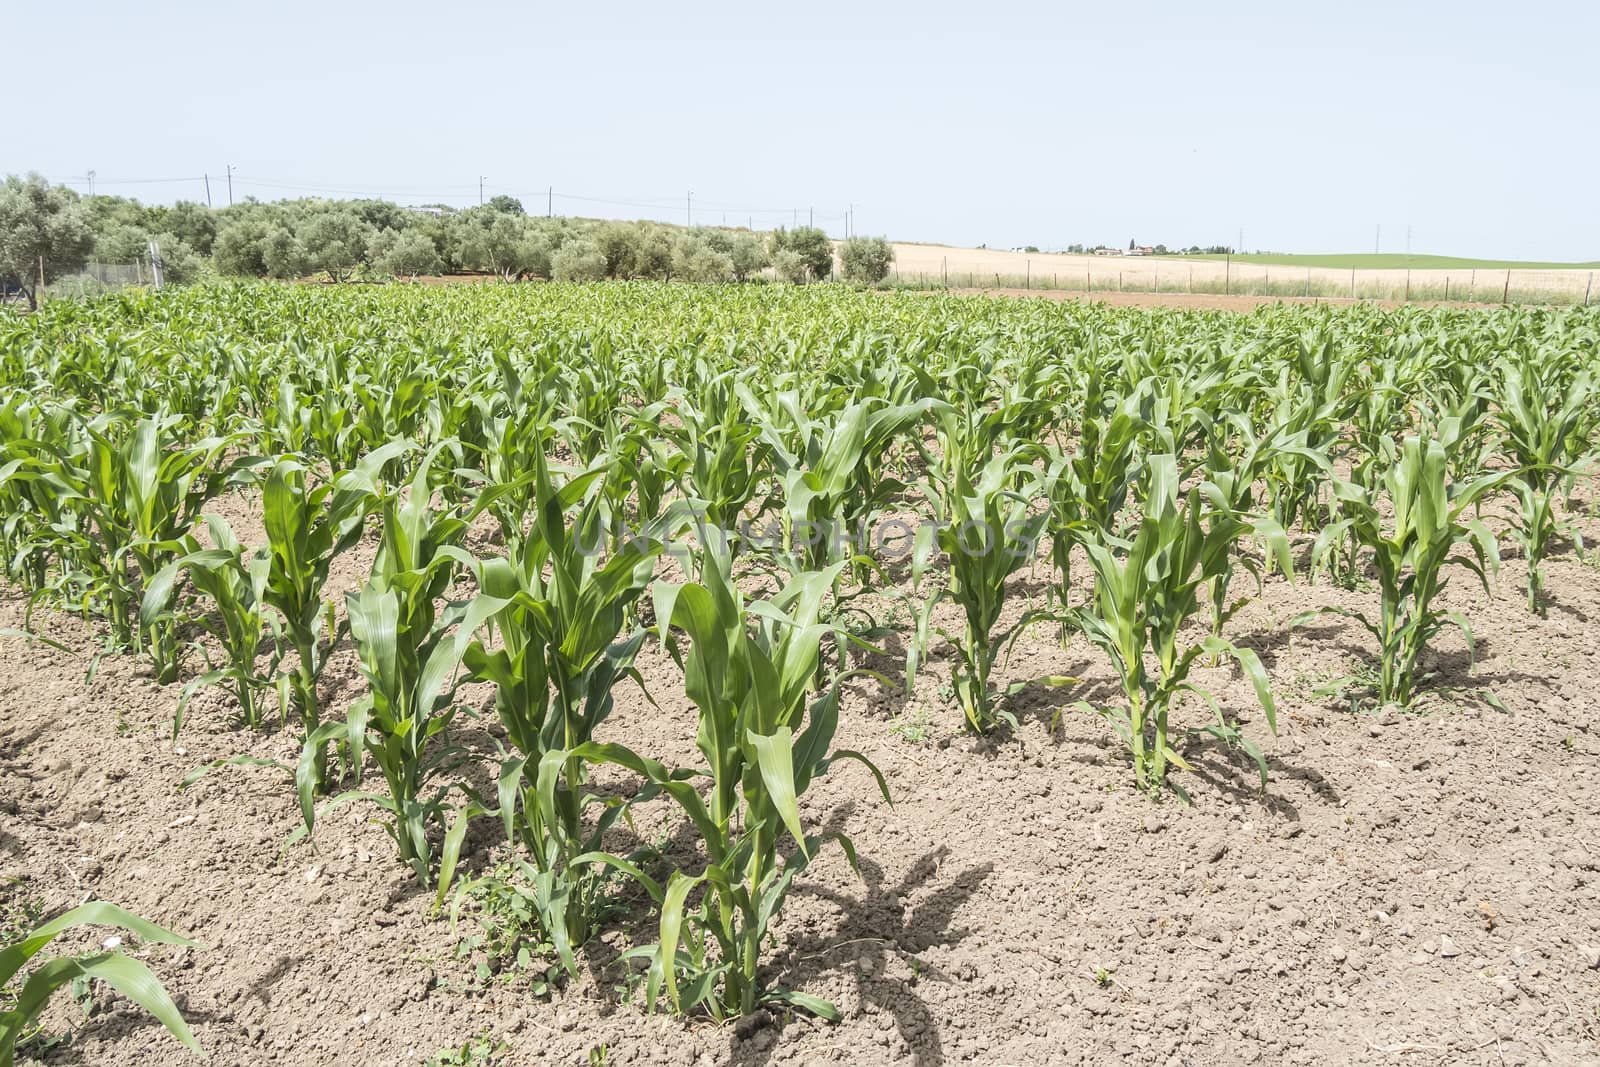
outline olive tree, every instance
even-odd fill
[[[772,234],[772,247],[775,263],[779,253],[790,252],[798,258],[810,280],[823,280],[831,275],[833,264],[833,244],[824,231],[813,227],[800,227],[789,231],[780,228]],[[795,278],[786,271],[780,271],[793,280],[802,281],[806,278]]]
[[[673,249],[672,271],[674,276],[690,282],[717,283],[731,281],[735,274],[730,255],[717,249],[714,244],[695,234],[682,234]]]
[[[443,262],[433,241],[424,233],[414,230],[381,230],[370,240],[368,252],[371,261],[378,270],[395,276],[406,275],[413,279],[420,274],[435,274],[443,268]]]
[[[332,282],[338,283],[347,280],[356,268],[364,262],[373,232],[372,227],[353,211],[341,208],[333,208],[314,212],[299,225],[295,235],[305,254],[305,262],[310,270],[326,272]]]
[[[231,222],[220,229],[213,246],[213,259],[218,272],[228,275],[261,277],[268,274],[265,252],[267,237],[278,228],[263,218],[256,217]]]
[[[735,280],[743,282],[756,275],[769,264],[769,259],[760,241],[752,235],[742,234],[735,238],[728,254]]]
[[[851,237],[842,243],[840,254],[843,276],[848,281],[872,285],[882,282],[887,276],[894,257],[892,246],[883,237]]]
[[[784,248],[777,251],[772,258],[774,269],[780,278],[794,284],[803,284],[809,279],[809,269],[803,257],[791,249]]]
[[[287,280],[301,277],[311,270],[310,259],[306,249],[296,235],[285,226],[268,224],[260,243],[261,258],[267,275],[273,278]]]
[[[565,242],[551,256],[551,268],[553,280],[560,282],[598,281],[606,277],[607,268],[605,255],[593,240],[586,238],[577,238]]]
[[[20,287],[31,308],[37,308],[37,286],[41,278],[46,282],[81,269],[93,247],[94,237],[76,196],[67,190],[49,185],[42,177],[32,173],[25,178],[8,176],[0,190],[0,277],[10,278]]]
[[[456,217],[459,237],[459,253],[462,264],[472,269],[492,271],[509,282],[529,274],[539,274],[549,270],[549,246],[533,231],[524,217],[482,207],[467,211]]]

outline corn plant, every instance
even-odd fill
[[[606,548],[618,552],[627,541],[661,518],[668,501],[668,496],[686,462],[685,457],[657,437],[654,426],[645,421],[656,409],[652,407],[641,414],[640,423],[617,435],[611,450],[602,457],[607,469],[598,494],[605,507],[603,526],[607,536]]]
[[[297,662],[290,683],[292,707],[300,719],[303,735],[309,738],[322,723],[316,685],[326,661],[326,652],[343,632],[332,624],[333,612],[322,596],[332,562],[362,536],[365,519],[383,493],[378,478],[383,465],[412,447],[408,442],[396,441],[373,450],[352,470],[310,486],[305,462],[294,457],[281,457],[272,467],[261,488],[269,564],[262,594],[265,603],[278,612]],[[310,771],[313,788],[321,789],[327,780],[325,749],[318,745]]]
[[[1545,615],[1543,566],[1552,536],[1566,534],[1582,549],[1581,535],[1575,525],[1557,518],[1555,505],[1561,485],[1586,468],[1592,455],[1594,431],[1600,419],[1596,414],[1597,395],[1590,373],[1581,370],[1563,384],[1536,359],[1526,355],[1515,361],[1503,360],[1498,367],[1500,391],[1494,417],[1501,435],[1501,446],[1518,468],[1506,483],[1519,502],[1514,529],[1527,563],[1527,602],[1529,610]]]
[[[534,407],[508,415],[486,417],[487,444],[480,448],[479,468],[471,474],[484,488],[529,482],[537,464],[544,461],[545,450],[552,436],[545,413]],[[526,493],[497,493],[486,509],[499,525],[502,543],[515,552],[525,534],[532,500]]]
[[[1043,449],[1046,472],[1043,488],[1050,504],[1051,558],[1059,578],[1056,595],[1062,609],[1069,607],[1072,578],[1072,550],[1090,530],[1117,531],[1120,516],[1137,481],[1142,442],[1154,415],[1154,403],[1146,388],[1136,388],[1118,402],[1106,396],[1103,375],[1096,371],[1089,378],[1077,448],[1071,452],[1050,444]]]
[[[1070,613],[1075,625],[1109,657],[1122,689],[1122,704],[1098,710],[1083,702],[1079,706],[1107,717],[1129,746],[1137,785],[1153,795],[1169,784],[1182,796],[1182,788],[1168,781],[1168,767],[1190,768],[1172,741],[1170,714],[1179,697],[1189,693],[1210,705],[1218,720],[1204,731],[1224,741],[1241,745],[1257,762],[1265,785],[1266,769],[1263,754],[1227,718],[1214,696],[1187,678],[1202,653],[1232,658],[1251,681],[1271,729],[1276,730],[1275,707],[1263,668],[1256,654],[1212,633],[1193,645],[1183,641],[1184,627],[1200,608],[1200,593],[1228,572],[1237,541],[1253,532],[1249,523],[1228,511],[1206,511],[1199,486],[1181,495],[1176,457],[1169,454],[1151,456],[1143,517],[1130,541],[1094,532],[1084,545],[1095,577],[1094,608],[1080,606]]]
[[[775,407],[768,407],[741,383],[738,388],[749,418],[756,421],[773,450],[775,467],[782,495],[785,533],[797,549],[793,566],[802,570],[818,570],[842,558],[848,561],[856,555],[854,540],[907,486],[883,471],[885,456],[897,440],[925,417],[932,404],[927,400],[893,406],[875,397],[853,402],[826,416],[816,417],[799,408],[793,394],[780,394]]]
[[[607,473],[604,467],[591,468],[557,485],[542,457],[536,461],[531,530],[508,556],[478,562],[476,571],[496,645],[475,641],[465,650],[465,662],[476,678],[495,684],[497,714],[515,751],[500,766],[498,808],[508,839],[525,847],[536,871],[531,890],[540,921],[570,974],[576,972],[574,949],[586,941],[604,904],[605,868],[585,861],[624,808],[586,793],[588,766],[581,753],[613,708],[612,690],[623,678],[639,679],[633,664],[645,632],[627,633],[633,604],[647,588],[661,543],[641,536],[628,538],[609,558],[601,558],[608,504],[592,490]],[[601,808],[592,826],[585,826],[585,808]]]
[[[79,980],[100,980],[154,1016],[171,1035],[197,1055],[205,1058],[199,1043],[161,983],[143,963],[109,946],[102,951],[73,956],[59,956],[36,963],[24,974],[23,970],[62,933],[83,926],[116,927],[147,942],[193,947],[191,941],[112,904],[101,901],[91,901],[74,908],[41,925],[18,942],[0,946],[0,990],[23,975],[14,998],[0,994],[0,1067],[12,1067],[18,1045],[37,1033],[39,1019],[52,995],[65,986]]]
[[[1033,493],[1039,482],[1035,469],[1020,460],[1020,449],[994,455],[971,472],[964,462],[930,471],[928,488],[937,522],[921,537],[914,571],[920,576],[934,545],[948,558],[948,583],[924,604],[925,615],[945,596],[961,605],[965,621],[961,638],[943,634],[956,648],[957,658],[952,669],[953,690],[969,729],[983,734],[1002,721],[1014,727],[1018,722],[1002,701],[1020,686],[1001,696],[990,685],[991,672],[1012,631],[997,628],[1008,597],[1007,579],[1032,560],[1049,514],[1033,508]]]
[[[1447,448],[1439,440],[1410,435],[1387,462],[1375,486],[1368,487],[1335,478],[1332,491],[1340,517],[1320,533],[1314,555],[1323,557],[1340,538],[1349,537],[1363,550],[1376,573],[1380,602],[1376,621],[1353,609],[1332,605],[1296,616],[1291,625],[1299,625],[1322,613],[1353,618],[1371,633],[1378,645],[1378,665],[1375,696],[1380,704],[1411,705],[1418,685],[1430,677],[1420,672],[1420,661],[1430,641],[1449,625],[1460,630],[1471,651],[1475,643],[1469,619],[1458,612],[1441,609],[1435,602],[1448,584],[1447,567],[1462,566],[1478,577],[1485,591],[1489,591],[1489,571],[1499,564],[1498,546],[1488,527],[1465,513],[1507,478],[1505,474],[1487,475],[1462,484],[1449,479]]]
[[[674,469],[679,490],[697,501],[707,523],[723,530],[733,530],[771,476],[773,447],[742,414],[730,383],[722,390],[713,392],[713,385],[702,386],[702,392],[710,392],[718,407],[707,410],[688,395],[679,400],[676,409],[679,425],[658,427],[685,460]]]
[[[100,556],[85,537],[76,536],[78,499],[61,471],[61,443],[76,419],[75,411],[63,405],[44,404],[19,395],[0,407],[0,550],[4,551],[5,574],[32,596],[45,594],[52,566],[71,571],[95,564]]]
[[[1281,426],[1270,430],[1264,438],[1256,438],[1250,420],[1237,412],[1220,416],[1209,439],[1201,471],[1205,479],[1199,489],[1216,514],[1232,516],[1249,524],[1256,540],[1268,549],[1263,561],[1239,551],[1232,554],[1211,582],[1212,634],[1220,638],[1225,622],[1248,601],[1230,601],[1230,591],[1239,566],[1254,577],[1258,595],[1263,587],[1264,575],[1275,567],[1287,578],[1292,577],[1293,565],[1286,533],[1271,514],[1256,514],[1255,487],[1281,459],[1281,454],[1290,453],[1313,470],[1327,470],[1327,459],[1295,443],[1280,444]],[[1231,447],[1227,439],[1230,429],[1236,438]]]
[[[703,1010],[717,1019],[748,1014],[764,1003],[785,1004],[837,1019],[834,1007],[816,998],[762,983],[760,973],[762,948],[794,882],[828,838],[806,834],[797,799],[839,758],[856,759],[869,766],[887,800],[887,789],[876,769],[859,753],[829,750],[837,723],[837,688],[830,687],[814,700],[810,692],[827,626],[818,620],[824,598],[845,563],[796,576],[774,599],[747,604],[731,580],[731,556],[713,537],[701,556],[700,581],[687,584],[658,583],[654,592],[659,635],[684,672],[686,691],[700,712],[696,744],[705,759],[710,791],[705,798],[688,782],[668,776],[660,766],[611,746],[608,757],[645,775],[681,805],[701,837],[708,862],[698,875],[674,870],[664,887],[642,880],[661,907],[659,942],[633,953],[651,958],[646,993],[652,1007],[663,993],[675,1013]],[[795,849],[785,860],[777,850],[786,833]],[[836,836],[854,866],[854,848],[841,834]],[[690,641],[685,651],[679,632]]]
[[[225,661],[219,666],[211,663],[204,645],[198,647],[208,659],[208,670],[187,683],[174,715],[173,736],[181,729],[185,707],[197,689],[223,684],[238,702],[241,722],[253,729],[263,725],[261,695],[269,690],[278,689],[280,717],[287,712],[286,692],[288,679],[277,674],[282,657],[281,627],[277,614],[268,608],[266,594],[271,559],[265,549],[248,550],[240,544],[227,522],[216,515],[204,516],[210,547],[203,547],[193,536],[184,537],[184,554],[166,565],[146,588],[140,611],[141,623],[151,627],[163,614],[171,612],[178,579],[182,574],[210,606],[198,614],[198,622],[219,644]],[[271,657],[264,670],[258,664],[263,653]]]
[[[453,681],[472,637],[499,605],[485,597],[437,609],[459,566],[469,558],[460,547],[472,516],[433,509],[430,475],[443,444],[435,446],[418,466],[404,500],[392,494],[383,500],[380,545],[367,581],[346,599],[351,633],[370,692],[351,706],[345,722],[330,721],[314,729],[305,741],[296,779],[306,830],[315,828],[314,792],[320,783],[315,768],[327,745],[339,739],[347,746],[349,765],[360,780],[363,754],[369,752],[384,777],[388,795],[349,792],[334,800],[369,799],[387,814],[386,824],[402,859],[424,885],[432,884],[431,826],[445,824],[450,786],[425,795],[425,789],[456,753],[438,740],[453,720]]]
[[[1269,384],[1263,394],[1265,423],[1257,433],[1261,438],[1275,432],[1282,447],[1274,453],[1275,461],[1266,480],[1267,493],[1275,518],[1283,529],[1320,526],[1327,464],[1339,449],[1343,428],[1358,398],[1349,387],[1356,365],[1329,331],[1324,329],[1302,335],[1293,351],[1292,366],[1282,366],[1277,380]]]
[[[209,438],[191,443],[184,437],[182,417],[163,413],[142,417],[110,413],[82,420],[52,441],[20,444],[14,474],[35,486],[34,497],[54,492],[57,520],[40,531],[64,569],[57,587],[78,589],[81,602],[101,614],[108,624],[113,648],[135,648],[150,655],[158,682],[175,681],[179,667],[177,620],[163,613],[142,624],[138,612],[143,589],[181,549],[181,541],[197,518],[201,508],[238,476],[246,464],[222,465],[221,456],[234,442],[226,438]]]

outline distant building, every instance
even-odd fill
[[[1126,254],[1132,256],[1149,256],[1154,254],[1154,248],[1151,246],[1138,246],[1128,250]]]

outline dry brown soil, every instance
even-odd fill
[[[1492,598],[1458,574],[1446,599],[1471,617],[1480,641],[1473,665],[1459,636],[1441,637],[1434,660],[1449,686],[1406,714],[1358,712],[1313,690],[1368,658],[1370,638],[1353,623],[1332,618],[1289,633],[1287,619],[1319,604],[1372,608],[1374,593],[1277,580],[1229,628],[1266,662],[1281,705],[1277,737],[1268,735],[1247,683],[1224,666],[1200,674],[1270,753],[1272,784],[1261,794],[1250,762],[1213,744],[1188,746],[1190,806],[1140,796],[1108,724],[1070,705],[1112,699],[1112,679],[1093,647],[1040,628],[1021,641],[1003,671],[1010,678],[1077,674],[1083,685],[1024,694],[1014,735],[974,741],[945,697],[949,649],[941,647],[910,697],[860,681],[845,702],[839,743],[866,752],[886,774],[895,804],[885,807],[863,770],[843,764],[804,798],[809,819],[852,836],[863,860],[859,880],[837,850],[822,853],[792,895],[768,955],[774,980],[838,1003],[843,1021],[761,1018],[738,1027],[645,1015],[614,957],[640,929],[609,932],[588,956],[584,976],[546,1000],[513,983],[472,992],[472,963],[455,958],[457,936],[412,884],[368,810],[348,807],[320,824],[313,843],[284,848],[299,819],[286,774],[268,767],[224,766],[182,791],[178,781],[205,762],[243,753],[291,762],[296,749],[289,731],[249,732],[232,725],[224,697],[202,693],[176,743],[168,731],[181,686],[157,686],[131,657],[94,659],[98,638],[76,617],[41,611],[34,626],[74,652],[0,637],[0,869],[54,909],[99,896],[198,938],[202,948],[146,950],[216,1065],[410,1065],[481,1033],[505,1042],[502,1064],[585,1064],[604,1047],[607,1064],[1572,1064],[1600,1062],[1600,835],[1595,824],[1600,571],[1568,551],[1551,562],[1549,619],[1531,617],[1520,600],[1521,562],[1507,560]],[[88,1065],[183,1065],[193,1059],[125,1003],[102,994],[92,1018],[63,996],[48,1021],[73,1038],[49,1062]],[[648,648],[640,664],[657,708],[626,689],[602,734],[666,761],[693,762],[694,717],[670,659]],[[327,705],[342,709],[360,689],[346,650],[324,680]],[[370,562],[370,543],[340,562],[329,592],[342,597]],[[685,833],[646,810],[638,834],[670,831],[669,852],[694,863]],[[1044,574],[1021,574],[1008,620],[1043,593]],[[486,825],[468,843],[472,866],[486,863],[499,835]],[[487,719],[462,718],[458,740],[488,751]],[[13,594],[0,601],[0,629],[22,626],[25,604]],[[248,502],[224,501],[248,540]],[[488,712],[485,692],[465,695],[473,715]],[[1473,695],[1489,689],[1505,711]]]

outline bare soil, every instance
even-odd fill
[[[269,766],[225,766],[180,789],[195,768],[240,754],[293,762],[293,731],[249,732],[233,725],[225,697],[203,692],[176,742],[169,732],[181,685],[156,686],[132,657],[99,658],[97,634],[75,617],[39,611],[34,628],[75,651],[0,637],[0,870],[54,910],[98,896],[198,938],[202,948],[146,950],[216,1065],[410,1065],[480,1034],[505,1042],[504,1064],[584,1064],[602,1047],[608,1064],[1572,1064],[1600,1062],[1600,835],[1596,828],[1600,570],[1568,552],[1549,563],[1549,619],[1525,611],[1520,561],[1507,560],[1492,598],[1459,573],[1445,597],[1471,618],[1479,639],[1475,662],[1454,633],[1441,638],[1434,657],[1442,685],[1412,713],[1358,712],[1316,688],[1368,660],[1368,635],[1341,618],[1287,631],[1289,617],[1320,604],[1373,608],[1375,594],[1273,579],[1229,629],[1265,661],[1280,703],[1278,736],[1268,734],[1248,683],[1227,667],[1200,676],[1270,755],[1271,782],[1263,795],[1250,760],[1213,744],[1190,745],[1189,805],[1141,796],[1109,725],[1070,705],[1111,701],[1113,680],[1093,647],[1039,627],[1020,640],[1003,670],[1009,679],[1075,674],[1081,686],[1029,689],[1014,706],[1023,724],[1009,736],[973,740],[944,696],[950,649],[940,647],[911,695],[854,683],[842,711],[839,744],[865,752],[886,774],[895,804],[884,806],[866,772],[847,764],[815,784],[803,803],[811,821],[850,834],[863,860],[859,880],[837,850],[823,853],[792,894],[769,954],[774,980],[838,1004],[842,1022],[760,1016],[736,1027],[646,1015],[614,959],[641,930],[610,931],[589,953],[585,975],[547,998],[498,981],[477,992],[448,920],[436,919],[366,809],[346,807],[319,825],[314,842],[285,846],[300,820],[287,774]],[[191,1057],[127,1003],[100,993],[90,1018],[63,996],[48,1021],[71,1038],[48,1063],[186,1065]],[[666,761],[694,762],[694,716],[671,660],[649,648],[639,664],[658,707],[626,688],[602,733]],[[360,688],[347,650],[325,678],[326,705],[340,711]],[[487,695],[470,690],[461,741],[489,749]],[[370,561],[370,544],[342,562],[329,590],[340,597]],[[1019,575],[1008,622],[1043,593],[1043,572]],[[485,825],[469,841],[470,865],[490,863],[499,833]],[[24,602],[0,599],[0,630],[24,625]],[[643,811],[640,836],[676,829]],[[668,844],[691,863],[686,840]]]

